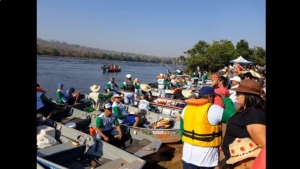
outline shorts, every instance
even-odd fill
[[[129,115],[123,120],[122,124],[128,124],[133,125],[135,122],[135,116],[133,115]]]
[[[48,104],[46,105],[45,105],[39,109],[38,108],[37,113],[43,113],[41,114],[45,117],[49,115],[49,113],[55,110],[54,106]]]
[[[66,103],[68,103],[68,105],[73,105],[75,103],[75,99],[72,97],[70,97]]]

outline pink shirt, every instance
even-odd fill
[[[230,95],[230,93],[228,89],[226,88],[220,87],[222,88],[218,88],[213,91],[217,94],[222,94],[226,96],[227,97],[231,96]],[[214,104],[216,104],[224,108],[224,103],[223,105],[222,100],[220,96],[216,96],[214,100]]]

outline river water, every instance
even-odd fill
[[[156,63],[128,62],[119,61],[97,60],[87,60],[64,58],[55,58],[37,57],[37,81],[40,85],[46,92],[47,97],[56,100],[57,83],[61,81],[64,85],[64,89],[66,90],[71,87],[80,92],[86,94],[90,93],[90,86],[96,84],[101,86],[100,91],[104,91],[105,86],[108,81],[110,81],[110,78],[114,77],[116,82],[120,86],[122,82],[126,80],[125,74],[131,74],[133,80],[138,77],[141,83],[152,83],[156,81],[156,76],[167,71],[168,67],[171,72],[175,71],[176,66],[167,65],[163,65]],[[103,73],[100,67],[105,64],[116,64],[122,67],[121,72]]]

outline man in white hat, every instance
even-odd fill
[[[124,82],[120,85],[120,89],[124,91],[124,103],[127,105],[132,105],[130,106],[134,105],[135,100],[134,95],[135,90],[134,83],[131,79],[131,74],[127,74],[126,77],[126,81]]]
[[[104,107],[104,104],[108,103],[110,98],[113,96],[113,93],[110,91],[103,93],[99,93],[100,87],[101,86],[94,85],[92,86],[90,86],[90,88],[92,92],[88,94],[90,95],[89,96],[93,101],[92,107],[96,110],[99,110]]]
[[[165,79],[164,78],[163,74],[159,74],[161,75],[157,77],[157,81],[156,84],[158,87],[159,97],[165,97],[165,90],[167,86],[167,83]]]
[[[122,95],[116,94],[111,97],[111,102],[113,102],[112,106],[112,110],[115,116],[118,120],[120,124],[128,124],[135,127],[137,126],[139,122],[139,118],[137,114],[135,113],[128,113],[124,107],[120,102],[121,96]]]

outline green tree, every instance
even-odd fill
[[[243,39],[241,40],[238,42],[237,41],[236,49],[238,56],[242,56],[244,59],[248,60],[250,56],[249,44],[248,43],[246,40]]]

